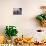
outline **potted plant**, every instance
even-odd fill
[[[36,19],[39,20],[40,24],[42,27],[46,27],[46,6],[42,6],[40,7],[42,10],[42,14],[36,16]]]
[[[6,26],[5,33],[8,38],[8,39],[10,39],[8,40],[9,43],[11,41],[12,36],[17,36],[18,31],[17,30],[15,26]],[[10,41],[9,40],[10,40]]]

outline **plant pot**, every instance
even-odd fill
[[[42,27],[46,27],[46,20],[42,20],[44,21],[41,21],[41,25]]]
[[[7,43],[10,44],[13,42],[9,39],[7,39]]]
[[[12,36],[12,38],[11,39],[13,44],[14,44],[14,40],[18,37],[16,36]]]

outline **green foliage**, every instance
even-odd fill
[[[46,15],[44,16],[45,18],[46,21]]]
[[[46,19],[46,15],[45,14],[41,14],[41,15],[36,16],[36,19],[40,21],[44,21],[42,20]]]
[[[6,26],[6,30],[5,28],[6,32],[5,31],[6,37],[7,35],[10,39],[12,36],[16,36],[18,32],[15,26]]]
[[[43,17],[41,16],[37,16],[36,19],[39,19],[37,20],[42,21],[43,19]]]

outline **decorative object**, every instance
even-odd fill
[[[34,44],[40,46],[38,45],[42,45],[44,43],[40,43],[37,41],[35,41]]]
[[[22,8],[13,8],[13,15],[22,15]]]
[[[42,32],[42,30],[37,30],[37,32]]]
[[[39,21],[41,25],[41,26],[46,27],[46,14],[43,14],[39,15],[35,18],[38,20],[39,20]]]
[[[37,20],[39,20],[40,24],[42,27],[46,27],[46,6],[42,6],[39,8],[41,8],[43,13],[37,16],[36,17]]]
[[[16,45],[19,43],[21,45],[24,43],[28,43],[28,44],[33,42],[32,39],[33,37],[30,38],[26,37],[28,38],[22,37],[24,38],[17,38],[14,40]]]
[[[18,31],[17,30],[15,26],[6,26],[6,30],[5,28],[6,32],[5,33],[8,38],[7,42],[8,41],[10,44],[12,36],[17,36]]]

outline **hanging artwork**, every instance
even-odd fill
[[[13,8],[13,15],[22,15],[22,8]]]

